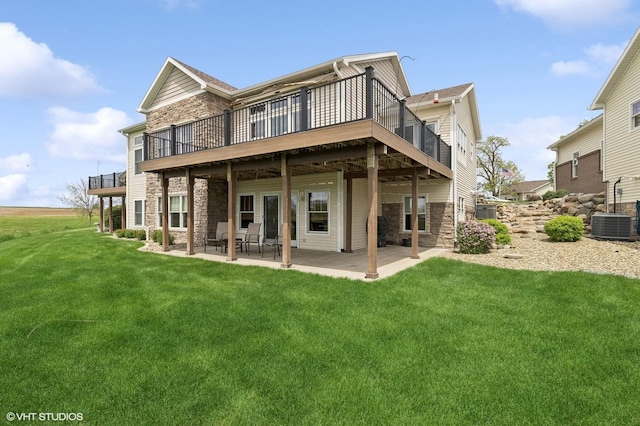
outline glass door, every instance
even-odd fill
[[[268,194],[263,196],[263,208],[264,216],[263,220],[264,226],[264,239],[275,239],[280,230],[281,219],[280,214],[280,194]],[[290,228],[291,242],[291,247],[297,247],[297,217],[298,195],[297,193],[291,195],[290,213],[291,215],[291,224]]]

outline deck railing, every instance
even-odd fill
[[[118,173],[105,174],[97,176],[89,177],[89,190],[111,188],[126,187],[126,172],[120,172]]]
[[[373,68],[369,67],[365,73],[311,88],[302,87],[299,91],[254,103],[248,106],[232,110],[226,110],[221,114],[182,125],[172,125],[169,129],[144,135],[144,160],[150,160],[237,144],[367,119],[372,119],[401,137],[421,151],[450,168],[451,164],[451,148],[407,107],[404,101],[397,98],[393,92],[373,76]]]

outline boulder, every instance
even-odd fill
[[[578,201],[580,204],[584,204],[592,200],[595,196],[595,194],[588,193],[586,194],[582,194],[578,196]]]

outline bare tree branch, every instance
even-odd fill
[[[78,211],[82,214],[88,215],[89,225],[91,225],[91,220],[98,201],[96,196],[88,194],[88,180],[81,179],[80,182],[66,185],[68,193],[63,195],[58,196],[59,201],[66,205],[70,206]]]

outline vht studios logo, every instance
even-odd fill
[[[36,413],[32,412],[28,413],[8,412],[6,415],[6,419],[11,422],[14,421],[83,421],[83,413]]]

